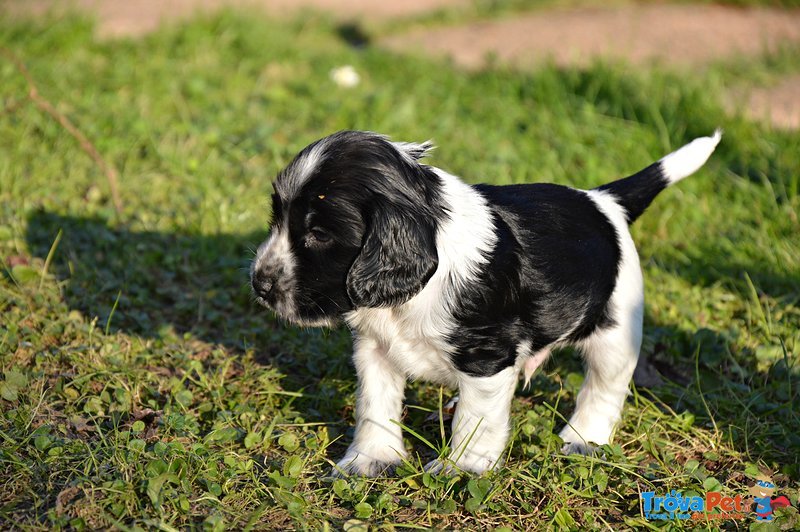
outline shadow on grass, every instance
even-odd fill
[[[63,233],[49,270],[61,280],[68,279],[64,294],[70,307],[92,317],[98,317],[100,328],[110,322],[110,328],[147,337],[159,336],[169,326],[179,334],[190,332],[206,341],[241,348],[279,326],[275,320],[249,302],[247,267],[250,247],[258,243],[259,235],[223,235],[205,236],[132,231],[125,228],[112,228],[102,218],[83,218],[38,211],[29,218],[27,240],[33,255],[46,257],[59,231]]]
[[[800,369],[788,356],[782,356],[780,345],[764,345],[754,349],[743,347],[745,331],[715,331],[704,328],[694,331],[681,330],[673,326],[646,325],[647,345],[644,353],[667,379],[664,385],[648,390],[639,389],[640,394],[668,407],[677,414],[688,412],[694,420],[693,425],[719,432],[724,443],[746,454],[748,461],[762,461],[767,467],[796,479],[800,477],[800,410],[796,406],[800,401]],[[713,470],[726,467],[725,461],[710,460],[707,466]],[[705,457],[686,454],[688,458],[703,461]],[[698,452],[687,448],[687,453]],[[713,456],[715,449],[709,448]]]
[[[741,294],[748,296],[751,292],[748,277],[759,291],[781,300],[787,301],[800,300],[800,275],[786,270],[782,264],[765,260],[757,261],[731,256],[735,254],[717,246],[712,242],[694,242],[690,253],[688,250],[672,253],[661,253],[654,259],[660,268],[673,273],[694,285],[707,287],[718,283],[735,290]]]
[[[743,349],[734,356],[730,349],[738,340],[732,335],[706,329],[686,331],[673,326],[645,324],[645,333],[647,337],[641,353],[663,378],[663,383],[650,387],[637,385],[637,394],[667,415],[660,423],[650,444],[656,451],[663,434],[685,434],[690,427],[698,427],[712,433],[718,431],[723,444],[744,454],[742,461],[757,462],[796,480],[800,474],[800,410],[795,405],[800,404],[800,369],[788,359],[777,359],[770,353],[770,364],[758,364],[766,353]],[[556,432],[565,423],[574,409],[583,373],[580,356],[571,349],[555,352],[547,370],[536,375],[529,390],[517,394],[533,404],[557,401]],[[683,450],[673,456],[681,465],[688,460],[699,460],[710,473],[732,474],[725,468],[734,467],[738,473],[743,473],[742,466],[730,458],[715,457],[718,450],[708,445],[706,437],[685,444]],[[638,428],[630,427],[630,449],[636,449],[647,440],[639,423],[649,423],[655,421],[654,415],[628,410],[629,421],[637,424]],[[543,436],[538,434],[533,437],[535,442]],[[630,397],[629,405],[636,400]]]
[[[297,401],[295,406],[317,421],[340,421],[356,377],[349,363],[350,341],[348,331],[299,330],[282,324],[250,300],[247,270],[251,249],[265,237],[261,232],[243,235],[200,235],[138,231],[110,227],[104,219],[66,216],[40,211],[29,218],[27,238],[30,250],[39,257],[46,257],[59,230],[64,231],[50,269],[61,280],[69,279],[63,291],[69,307],[90,317],[97,316],[102,329],[110,319],[110,330],[146,337],[161,337],[173,330],[180,335],[187,333],[203,341],[223,345],[237,353],[251,348],[259,362],[272,365],[285,374],[284,387],[304,391],[305,398]],[[645,329],[653,344],[648,355],[670,384],[650,390],[656,399],[677,412],[691,411],[698,425],[711,426],[713,420],[738,450],[749,452],[752,458],[782,467],[793,478],[800,476],[797,451],[800,447],[800,412],[791,406],[798,401],[798,371],[785,360],[778,360],[765,371],[755,369],[759,353],[740,353],[733,358],[728,347],[737,339],[704,329],[691,334],[670,326],[650,325]],[[672,269],[695,283],[735,278],[742,265],[714,261],[716,265],[672,263]],[[581,372],[579,357],[564,352],[556,361],[559,373]],[[533,389],[547,398],[557,396],[559,385],[539,375]],[[767,285],[783,289],[792,282],[760,268]],[[573,398],[565,397],[559,409],[566,416],[570,412]],[[431,402],[411,389],[408,402]],[[415,413],[408,422],[413,427],[425,417]],[[693,353],[698,353],[698,384]],[[752,358],[748,367],[742,367],[742,359]]]
[[[324,382],[328,379],[355,379],[349,360],[350,335],[345,331],[302,330],[286,325],[250,299],[248,267],[252,252],[266,233],[203,235],[130,230],[124,227],[112,227],[102,218],[67,216],[38,210],[28,218],[28,247],[35,256],[46,257],[59,231],[63,233],[49,269],[64,284],[63,294],[70,309],[80,311],[89,319],[97,318],[98,328],[149,338],[169,338],[173,333],[179,336],[190,335],[197,340],[225,347],[229,352],[240,354],[252,349],[256,362],[274,367],[285,375],[283,383],[288,389],[304,391],[295,403],[299,409],[321,412],[319,421],[340,421],[346,394],[333,393]]]

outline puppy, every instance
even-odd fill
[[[566,453],[590,452],[593,444],[608,443],[622,410],[642,341],[643,283],[637,252],[628,227],[640,216],[659,192],[702,167],[720,140],[721,132],[697,139],[632,176],[586,191],[553,184],[468,185],[447,172],[420,162],[433,145],[394,142],[372,132],[342,131],[321,139],[302,150],[278,176],[274,184],[271,231],[251,264],[251,281],[256,300],[292,323],[307,326],[331,326],[344,321],[354,332],[354,360],[358,379],[355,438],[337,467],[340,474],[377,475],[407,456],[399,424],[406,379],[425,379],[458,388],[460,398],[452,422],[451,450],[448,459],[427,464],[433,472],[453,466],[478,474],[498,464],[509,436],[510,406],[520,373],[528,380],[555,347],[577,345],[585,358],[586,376],[570,420],[560,433]]]

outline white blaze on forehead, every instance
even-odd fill
[[[297,156],[281,174],[275,184],[276,191],[281,197],[284,202],[290,202],[298,193],[302,187],[314,173],[320,164],[325,158],[327,148],[329,142],[329,138],[324,138],[312,146],[308,151]]]

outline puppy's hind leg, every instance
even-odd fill
[[[619,420],[641,347],[644,301],[644,288],[638,254],[628,228],[624,213],[613,197],[596,191],[589,191],[592,199],[615,227],[620,247],[620,257],[615,287],[607,304],[606,310],[610,323],[603,325],[579,343],[585,359],[586,375],[576,402],[576,408],[567,426],[559,434],[565,442],[563,451],[567,453],[590,453],[593,449],[591,443],[603,445],[609,442],[614,429]]]
[[[636,366],[642,340],[642,302],[640,298],[638,304],[634,304],[618,314],[616,323],[610,327],[598,330],[580,344],[584,356],[586,368],[586,376],[577,398],[575,411],[560,434],[565,443],[563,450],[566,454],[575,453],[587,454],[593,451],[592,443],[601,445],[609,442],[616,424],[620,419],[623,406],[629,391],[629,384]],[[618,312],[624,310],[617,307]]]

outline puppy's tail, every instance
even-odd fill
[[[722,134],[721,130],[717,129],[712,136],[698,138],[633,175],[598,187],[594,190],[604,191],[613,195],[617,201],[625,210],[628,223],[633,223],[645,210],[657,195],[668,186],[679,181],[697,171],[708,159],[720,141]]]

